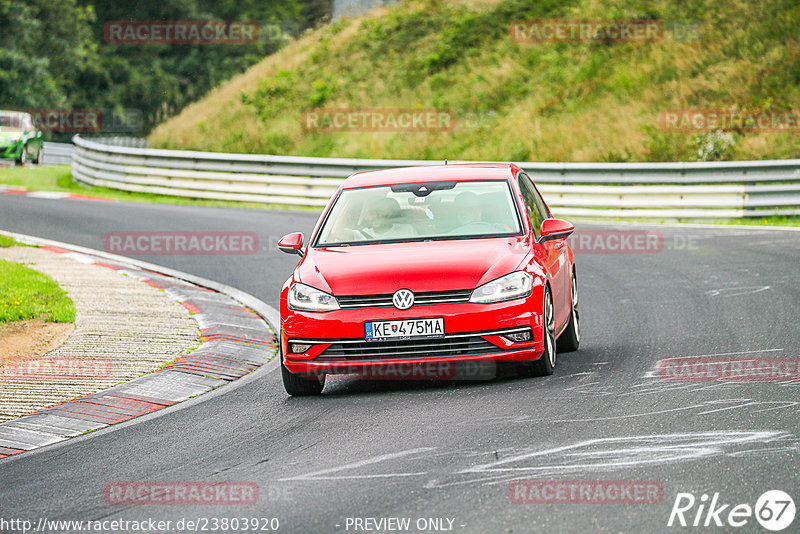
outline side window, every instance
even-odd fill
[[[519,173],[518,178],[520,187],[529,217],[533,233],[537,239],[540,235],[541,225],[544,219],[537,205],[537,198],[541,201],[531,181],[524,173]]]
[[[543,220],[551,217],[548,209],[541,195],[535,185],[531,182],[532,187],[537,208]]]

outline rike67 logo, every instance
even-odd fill
[[[796,512],[795,504],[791,496],[780,490],[771,490],[764,493],[757,499],[754,507],[747,503],[732,505],[721,501],[719,492],[715,492],[710,499],[708,494],[703,494],[698,500],[692,493],[677,493],[667,524],[668,527],[676,526],[687,527],[729,527],[738,528],[749,524],[753,517],[765,529],[776,532],[784,530],[793,523]]]

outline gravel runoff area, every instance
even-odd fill
[[[156,370],[170,362],[185,355],[199,344],[201,335],[197,322],[192,318],[188,309],[159,289],[111,269],[91,264],[80,254],[59,254],[40,248],[20,246],[0,249],[0,258],[24,264],[53,278],[68,294],[75,304],[77,312],[74,331],[62,346],[37,359],[15,366],[11,375],[0,376],[0,423],[83,396],[90,395]]]

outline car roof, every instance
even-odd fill
[[[513,177],[519,169],[518,165],[507,163],[472,163],[468,164],[455,164],[409,167],[396,168],[356,173],[346,179],[341,188],[345,189],[398,184],[428,182],[463,180],[506,180]]]

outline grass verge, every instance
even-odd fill
[[[29,319],[40,319],[46,322],[62,322],[67,323],[75,321],[76,311],[73,301],[68,297],[66,292],[51,278],[44,274],[18,263],[4,260],[0,260],[0,324]]]

